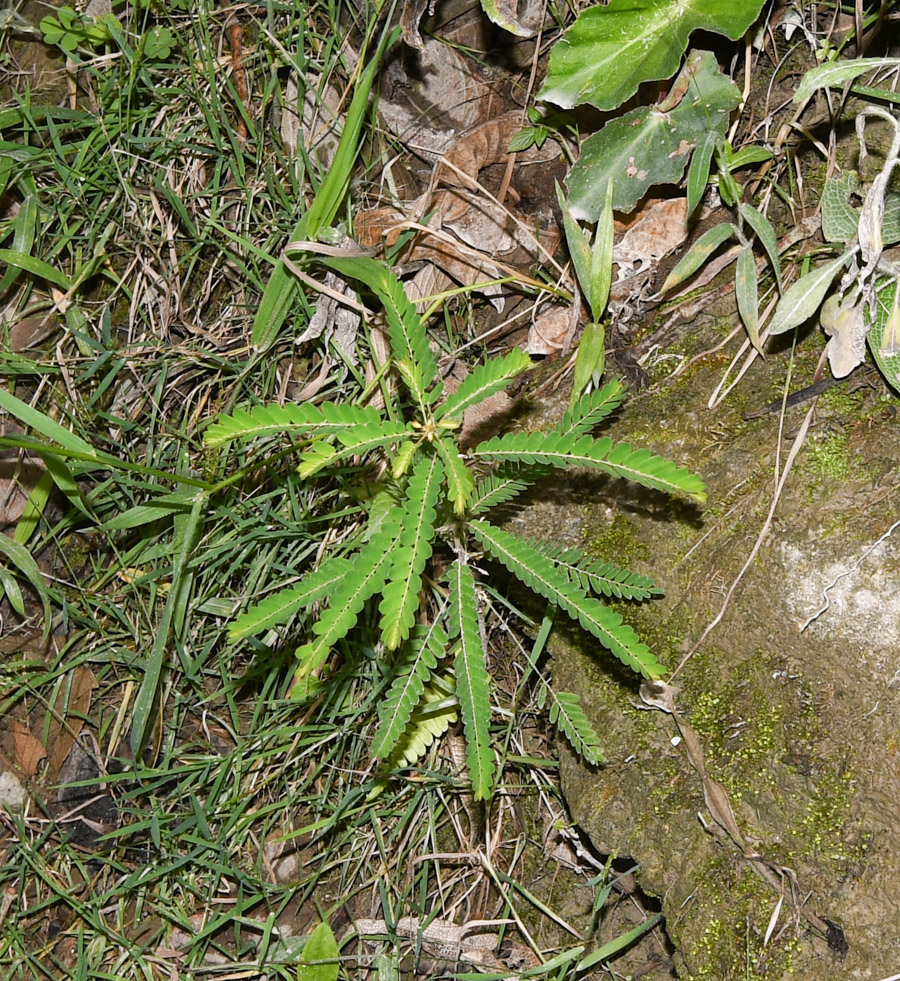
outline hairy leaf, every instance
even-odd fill
[[[540,432],[528,434],[512,433],[492,438],[469,451],[472,457],[510,462],[550,464],[557,467],[591,467],[669,493],[682,493],[702,502],[705,498],[705,488],[701,479],[689,471],[673,464],[645,449],[634,449],[627,441],[614,446],[609,438],[597,439],[593,437]]]
[[[242,639],[288,621],[301,609],[329,596],[353,567],[348,559],[336,557],[327,560],[315,571],[306,575],[299,584],[276,592],[251,607],[231,623],[228,632],[228,639],[233,641]]]
[[[353,560],[354,574],[346,576],[332,593],[330,604],[312,628],[316,638],[298,649],[296,653],[299,664],[295,672],[293,688],[302,689],[302,681],[325,661],[333,645],[353,628],[367,600],[383,588],[399,542],[400,526],[389,521],[384,529],[359,550]]]
[[[581,706],[577,694],[565,692],[554,692],[550,712],[550,722],[560,729],[575,752],[589,763],[595,765],[604,762],[599,736]]]
[[[702,199],[708,183],[711,161],[716,145],[720,137],[716,132],[709,132],[701,137],[693,153],[688,173],[687,186],[687,216],[691,217]]]
[[[295,432],[320,436],[358,425],[377,425],[382,417],[375,408],[326,402],[320,405],[305,404],[260,405],[247,409],[238,409],[229,415],[221,416],[209,426],[204,435],[204,444],[211,447],[218,446],[235,439],[244,439]]]
[[[478,404],[493,394],[505,388],[514,377],[529,369],[533,365],[530,357],[519,348],[513,348],[507,355],[492,359],[475,367],[461,383],[457,391],[450,395],[445,402],[437,407],[434,414],[436,419],[455,419],[461,421],[465,410]]]
[[[751,246],[747,245],[742,248],[737,260],[735,278],[735,291],[738,309],[747,331],[751,343],[756,350],[761,350],[759,333],[758,294],[758,281],[755,257]]]
[[[493,774],[493,756],[489,735],[490,713],[490,683],[485,663],[485,653],[482,646],[474,581],[470,568],[458,559],[449,569],[450,595],[449,621],[451,638],[459,638],[459,645],[454,663],[458,696],[467,745],[467,764],[476,801],[490,797]]]
[[[435,623],[429,628],[417,628],[406,646],[404,655],[398,661],[394,669],[394,679],[385,698],[379,707],[379,723],[370,752],[374,758],[385,758],[392,754],[422,696],[425,685],[443,654],[448,642],[446,634],[440,624]]]
[[[800,325],[814,315],[821,305],[834,279],[850,258],[849,253],[844,253],[832,261],[808,273],[792,284],[780,299],[769,327],[770,337],[786,332]]]
[[[900,65],[900,58],[861,58],[857,59],[828,62],[817,66],[806,72],[793,96],[793,103],[800,103],[805,101],[820,88],[842,86],[846,83],[871,70]]]
[[[740,214],[750,226],[765,249],[776,280],[779,292],[782,288],[782,277],[780,261],[778,253],[777,237],[774,229],[768,219],[759,211],[751,205],[742,201],[739,206]]]
[[[879,291],[876,298],[875,311],[867,337],[869,347],[876,363],[886,379],[896,392],[900,392],[900,288],[895,281]]]
[[[664,669],[637,635],[619,616],[588,595],[554,567],[544,555],[528,543],[480,519],[471,522],[470,527],[487,552],[501,563],[530,589],[559,606],[632,670],[650,680],[662,677]]]
[[[615,379],[608,382],[601,388],[583,396],[566,411],[561,421],[554,428],[555,432],[566,435],[582,435],[590,433],[601,421],[619,408],[624,398],[626,390],[621,381]]]
[[[435,506],[442,483],[443,469],[439,458],[432,454],[419,460],[408,483],[404,507],[405,513],[400,540],[380,606],[382,639],[388,650],[395,650],[409,634],[415,621],[419,591],[425,566],[432,553],[436,515]]]

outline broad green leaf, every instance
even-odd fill
[[[758,303],[758,284],[756,262],[752,247],[748,245],[742,248],[736,263],[735,288],[738,309],[748,334],[751,343],[755,349],[760,350]]]
[[[686,253],[669,274],[659,291],[660,296],[664,294],[691,277],[709,260],[723,242],[736,235],[736,228],[729,222],[722,222],[703,233],[692,245]]]
[[[742,36],[759,14],[764,0],[611,0],[607,5],[591,7],[581,13],[575,23],[552,49],[546,82],[537,97],[569,109],[586,102],[602,110],[616,109],[635,93],[642,82],[669,78],[677,71],[691,33],[697,29],[723,34],[735,41]]]
[[[782,288],[782,279],[776,232],[768,219],[753,206],[745,202],[741,202],[739,206],[740,213],[743,218],[752,229],[765,249],[774,273],[779,292]]]
[[[329,597],[353,568],[353,564],[346,558],[334,557],[323,562],[319,569],[305,575],[299,584],[278,591],[255,604],[233,621],[228,630],[228,638],[232,641],[240,640],[289,621],[299,610]]]
[[[308,211],[304,213],[293,232],[292,239],[315,239],[322,228],[331,224],[348,189],[353,165],[362,145],[360,137],[368,108],[369,95],[384,53],[400,37],[401,29],[397,27],[383,36],[372,58],[361,73],[348,109],[334,159]],[[252,331],[251,344],[258,353],[267,350],[276,339],[298,291],[297,280],[281,259],[275,267],[260,302]]]
[[[599,736],[579,703],[579,695],[567,692],[554,692],[554,697],[551,703],[550,716],[551,724],[556,725],[564,735],[574,751],[588,763],[594,765],[604,762]]]
[[[392,754],[395,746],[403,733],[414,710],[421,700],[426,683],[443,654],[449,640],[440,624],[436,623],[429,628],[417,628],[405,648],[405,654],[398,661],[394,669],[394,679],[387,694],[378,707],[379,723],[370,751],[373,758],[386,758]]]
[[[885,378],[895,391],[900,393],[900,291],[895,280],[879,292],[876,299],[874,316],[870,318],[871,324],[867,337],[869,347],[875,361]]]
[[[474,580],[468,566],[458,560],[449,568],[448,579],[450,584],[449,637],[460,641],[454,663],[459,703],[466,739],[467,763],[475,800],[490,798],[493,776],[493,754],[490,743],[490,683],[485,662],[485,652],[482,645]]]
[[[304,946],[297,972],[297,981],[337,981],[340,966],[338,944],[328,923],[324,921],[317,925]]]
[[[22,544],[0,533],[0,558],[4,558],[28,581],[40,598],[43,607],[44,625],[43,636],[47,637],[51,628],[51,612],[50,599],[44,578],[37,564],[27,549]],[[14,591],[10,591],[10,600]]]
[[[605,607],[600,601],[586,594],[553,566],[540,552],[525,541],[478,518],[469,525],[476,537],[490,555],[501,563],[527,587],[561,608],[633,671],[649,679],[661,678],[665,671],[631,627],[623,622],[621,616]]]
[[[705,500],[705,488],[702,480],[690,471],[677,466],[645,449],[634,449],[627,441],[614,446],[609,438],[595,439],[590,436],[567,435],[537,432],[532,434],[510,433],[500,437],[494,437],[471,450],[469,455],[477,459],[491,459],[508,462],[549,464],[556,467],[585,467],[602,470],[613,475],[668,493],[682,493],[701,502]]]
[[[679,103],[666,112],[658,106],[643,106],[615,118],[583,143],[580,157],[567,177],[569,207],[575,219],[598,220],[604,204],[607,182],[613,182],[613,209],[630,212],[651,186],[679,181],[688,163],[692,149],[712,133],[724,138],[730,112],[740,103],[740,92],[731,80],[718,70],[714,57],[708,52],[694,52],[685,67],[684,95]]]
[[[847,244],[856,236],[859,222],[860,210],[850,204],[851,195],[863,195],[858,175],[855,171],[846,171],[826,178],[821,200],[823,238],[829,242]]]
[[[798,326],[814,315],[821,305],[834,279],[850,259],[850,254],[845,253],[830,262],[808,273],[792,284],[780,299],[769,327],[770,336],[781,334]]]
[[[818,90],[825,87],[841,87],[847,82],[869,71],[900,66],[900,59],[876,57],[830,62],[815,67],[806,72],[797,88],[792,101],[797,104],[805,101]]]
[[[687,216],[692,215],[700,203],[705,192],[708,183],[712,156],[719,138],[718,134],[712,131],[702,136],[693,152],[687,180]]]
[[[491,359],[476,366],[460,384],[457,390],[435,409],[434,416],[436,420],[447,419],[462,420],[464,413],[467,409],[480,403],[493,394],[505,388],[513,378],[532,367],[532,362],[529,356],[519,348],[513,348],[507,355]]]
[[[317,406],[310,403],[277,405],[260,405],[247,409],[237,409],[229,415],[220,416],[208,428],[204,434],[204,445],[211,447],[220,446],[229,441],[239,439],[243,440],[265,436],[298,433],[320,436],[360,425],[377,425],[381,419],[380,413],[375,408],[327,402]]]
[[[13,540],[25,546],[36,528],[48,501],[54,484],[53,475],[48,471],[44,471],[40,476],[29,493],[25,506],[15,528]]]
[[[406,498],[403,504],[405,513],[400,539],[380,606],[382,640],[387,650],[395,650],[409,634],[414,624],[425,565],[432,554],[436,515],[435,507],[442,484],[443,468],[439,457],[434,453],[419,459],[407,486]]]

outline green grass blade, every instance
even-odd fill
[[[0,555],[6,558],[24,577],[36,591],[42,603],[44,619],[43,637],[49,634],[51,626],[51,611],[49,594],[42,574],[37,564],[27,549],[20,543],[0,533]]]
[[[89,459],[98,459],[99,453],[87,442],[38,410],[30,406],[0,387],[0,406],[23,423],[65,449],[83,455]]]
[[[321,229],[331,223],[348,189],[353,165],[361,147],[361,132],[367,109],[369,95],[384,53],[399,37],[401,31],[398,27],[383,36],[373,57],[360,76],[348,109],[335,157],[309,209],[301,218],[293,232],[292,239],[315,239]],[[266,351],[276,339],[291,307],[297,287],[297,281],[281,259],[274,269],[260,302],[251,336],[252,347],[258,352]]]

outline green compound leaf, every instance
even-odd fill
[[[478,612],[474,580],[468,566],[458,560],[451,566],[447,577],[450,584],[449,635],[451,639],[459,638],[459,644],[454,662],[458,697],[467,745],[467,765],[473,788],[473,796],[477,800],[490,798],[493,776],[493,754],[490,743],[490,682],[487,671],[478,620]]]
[[[550,722],[559,728],[575,752],[589,763],[595,765],[604,762],[599,736],[580,705],[578,695],[566,692],[554,692],[550,710]]]
[[[448,639],[441,625],[436,623],[430,629],[416,628],[394,669],[394,679],[385,698],[379,707],[379,723],[370,752],[374,758],[386,758],[391,756],[414,711],[421,701],[425,685],[444,653]]]
[[[410,427],[397,423],[381,422],[377,424],[365,424],[337,431],[337,438],[343,447],[338,449],[325,442],[312,443],[307,452],[300,454],[298,472],[302,477],[309,477],[328,465],[351,456],[364,454],[372,450],[386,446],[414,433]]]
[[[568,408],[560,422],[554,428],[555,432],[565,435],[584,435],[590,433],[601,421],[609,416],[619,408],[624,398],[626,389],[621,381],[614,379],[589,394],[578,399],[576,403]]]
[[[462,421],[463,415],[467,409],[480,403],[493,394],[505,388],[512,379],[532,367],[532,362],[529,356],[519,348],[513,348],[507,355],[492,359],[476,366],[460,384],[457,390],[435,409],[434,415],[436,420],[444,419]]]
[[[443,463],[447,482],[447,492],[449,500],[453,503],[455,512],[458,516],[465,512],[474,489],[474,480],[465,462],[460,455],[457,446],[451,441],[439,436],[432,445],[440,457]]]
[[[386,762],[389,768],[413,765],[423,758],[436,739],[443,735],[458,718],[458,713],[453,685],[448,684],[451,680],[433,676],[424,688],[421,699],[414,709],[406,726]]]
[[[633,671],[649,679],[659,679],[666,671],[633,630],[623,622],[621,617],[607,608],[598,600],[589,596],[554,567],[552,563],[539,551],[526,542],[481,520],[474,520],[469,526],[487,552],[504,566],[529,588],[562,609]]]
[[[387,522],[382,531],[376,535],[352,558],[354,574],[345,576],[331,595],[330,604],[313,627],[316,639],[297,649],[296,656],[300,663],[295,672],[292,690],[303,691],[305,679],[325,661],[333,645],[353,628],[367,600],[384,588],[400,537],[399,523]]]
[[[530,434],[512,433],[492,438],[470,451],[471,457],[509,462],[549,464],[558,467],[589,467],[669,493],[682,493],[701,502],[705,500],[705,486],[698,476],[644,449],[634,449],[627,441],[614,446],[609,438],[597,439],[592,437],[539,432]]]
[[[501,466],[497,472],[479,481],[475,489],[470,509],[470,515],[483,514],[492,508],[512,500],[530,486],[540,474],[535,472],[538,468],[529,468],[527,479],[523,474],[523,469],[514,463],[508,466]]]
[[[317,406],[311,404],[261,405],[246,409],[237,409],[232,414],[220,417],[208,427],[204,435],[204,444],[209,447],[216,447],[233,440],[291,433],[301,433],[321,436],[359,425],[376,425],[382,420],[379,412],[375,408],[327,402]]]
[[[424,568],[432,553],[436,515],[435,506],[442,485],[443,469],[440,459],[433,454],[419,460],[408,483],[400,542],[380,606],[382,641],[388,650],[395,650],[409,634],[414,624]]]
[[[353,568],[353,564],[345,558],[337,557],[325,561],[315,572],[307,574],[299,584],[278,591],[251,607],[237,618],[228,628],[228,640],[235,641],[256,634],[288,621],[301,609],[306,608],[330,595]]]
[[[684,95],[675,106],[665,111],[661,106],[640,107],[610,121],[597,133],[583,142],[580,156],[567,178],[570,211],[576,219],[598,220],[603,209],[608,182],[613,184],[612,207],[617,211],[631,211],[652,185],[679,182],[688,163],[692,149],[714,132],[717,139],[725,137],[730,112],[740,103],[740,92],[731,80],[718,70],[714,57],[708,52],[694,52],[682,72]]]
[[[632,96],[643,81],[668,79],[677,71],[691,32],[700,29],[722,34],[733,40],[740,38],[758,16],[764,0],[611,0],[607,5],[590,7],[582,13],[552,50],[546,81],[537,98],[569,109],[586,102],[602,110],[615,109]]]
[[[424,323],[406,294],[400,281],[385,265],[367,257],[351,257],[343,258],[319,257],[318,261],[348,278],[362,282],[376,294],[384,308],[393,357],[401,365],[404,378],[417,402],[422,406],[427,402],[426,391],[438,378],[436,362],[428,344]]]
[[[524,541],[531,547],[540,552],[574,583],[587,593],[591,592],[610,598],[640,601],[664,594],[662,590],[656,587],[651,579],[643,575],[631,572],[612,563],[589,558],[583,551],[574,547],[567,547],[517,536],[519,541]]]

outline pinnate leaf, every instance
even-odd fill
[[[436,515],[435,506],[442,483],[443,469],[439,458],[432,454],[419,460],[408,483],[404,507],[405,513],[400,540],[380,607],[382,640],[388,650],[395,650],[409,634],[415,621],[419,591],[425,566],[432,553]]]
[[[705,488],[701,479],[686,469],[677,466],[645,449],[635,449],[627,442],[614,446],[609,438],[595,439],[591,436],[567,435],[555,433],[509,433],[480,444],[470,452],[471,457],[510,462],[550,464],[557,467],[590,467],[669,493],[682,493],[702,502],[705,498]]]
[[[560,729],[575,752],[589,763],[595,765],[602,763],[604,759],[600,747],[600,740],[593,726],[581,707],[578,695],[566,692],[554,692],[550,712],[550,722]]]
[[[471,529],[487,552],[502,564],[529,588],[561,608],[633,671],[649,679],[661,678],[664,670],[634,631],[615,613],[587,594],[556,569],[550,561],[529,543],[478,518],[470,524]]]
[[[457,446],[451,441],[439,436],[432,444],[435,450],[440,456],[444,467],[447,484],[447,496],[454,506],[454,512],[458,515],[464,514],[474,489],[474,480],[465,462],[460,455]]]
[[[379,724],[371,749],[371,755],[375,758],[385,758],[393,753],[395,745],[403,733],[414,710],[421,700],[425,685],[443,654],[447,644],[447,637],[440,624],[434,624],[430,629],[418,628],[404,649],[406,654],[399,659],[394,672],[395,677],[384,700],[379,707]]]
[[[455,419],[461,421],[464,413],[467,409],[480,403],[493,394],[505,388],[514,377],[529,369],[533,365],[530,357],[519,348],[513,348],[507,355],[492,359],[475,367],[460,384],[456,392],[450,395],[445,402],[437,407],[434,414],[436,419]]]
[[[493,776],[493,757],[489,734],[490,712],[490,683],[485,663],[485,653],[482,646],[474,581],[469,567],[457,559],[449,570],[450,594],[449,625],[451,638],[460,638],[454,665],[457,682],[457,692],[467,745],[467,765],[476,801],[490,797]]]
[[[519,540],[525,541],[532,547],[539,551],[573,582],[585,591],[615,599],[641,600],[663,595],[663,590],[657,588],[649,577],[628,571],[610,562],[590,559],[581,549],[521,538]]]
[[[299,584],[276,592],[248,609],[231,624],[228,631],[228,638],[232,641],[242,639],[288,621],[301,609],[329,596],[351,569],[352,565],[347,559],[336,557],[325,561],[316,571],[306,575]]]
[[[307,433],[320,436],[358,425],[377,425],[381,417],[375,408],[326,402],[318,406],[310,404],[260,405],[247,409],[238,409],[229,415],[221,416],[209,426],[204,435],[205,446],[215,447],[236,439],[246,439],[288,433]]]
[[[600,388],[578,399],[565,413],[561,421],[554,428],[555,432],[566,435],[582,435],[590,433],[600,422],[618,409],[624,399],[626,388],[619,380],[614,379],[609,381]]]

